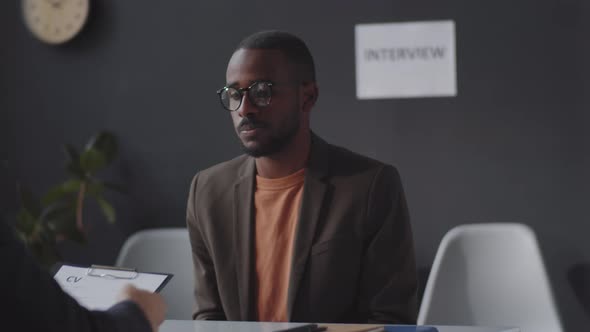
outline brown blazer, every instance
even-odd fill
[[[404,194],[398,173],[393,167],[329,144],[313,135],[293,253],[287,304],[289,321],[309,322],[366,323],[382,322],[415,324],[416,320],[416,298],[417,282],[412,233]],[[256,320],[256,282],[254,257],[254,216],[253,201],[256,169],[254,159],[244,155],[199,172],[192,181],[187,206],[187,225],[191,240],[196,282],[195,286],[196,308],[193,317],[197,319],[228,320]]]

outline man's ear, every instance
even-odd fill
[[[303,96],[302,108],[304,112],[310,112],[317,100],[319,96],[319,90],[316,82],[307,82],[302,84],[302,98]]]

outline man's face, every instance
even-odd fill
[[[226,77],[226,86],[237,88],[246,88],[258,81],[265,81],[272,82],[272,97],[269,105],[262,107],[255,106],[248,97],[248,93],[244,91],[241,104],[237,111],[230,112],[236,132],[245,152],[253,157],[269,156],[281,151],[290,142],[300,129],[301,121],[299,90],[291,65],[283,54],[278,50],[248,49],[240,49],[232,55],[227,68]]]

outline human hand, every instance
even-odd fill
[[[154,293],[139,289],[128,283],[119,294],[119,301],[130,300],[136,303],[142,309],[152,328],[152,331],[157,332],[159,326],[164,320],[166,312],[166,304],[162,296],[158,293]]]

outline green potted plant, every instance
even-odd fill
[[[116,219],[116,212],[112,205],[105,199],[104,194],[109,189],[121,191],[118,186],[99,179],[96,173],[109,165],[116,157],[118,153],[117,141],[114,135],[106,131],[102,131],[92,137],[81,151],[68,144],[63,145],[66,158],[65,169],[67,173],[67,179],[48,190],[41,199],[37,199],[27,188],[19,185],[18,191],[20,197],[21,207],[17,215],[16,231],[40,263],[48,269],[61,258],[56,246],[58,242],[66,239],[82,243],[86,243],[86,228],[83,221],[85,203],[89,198],[95,200],[108,222],[114,223]]]

